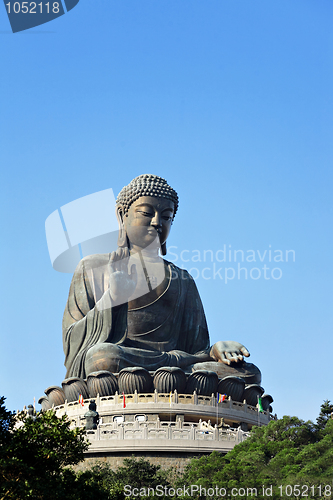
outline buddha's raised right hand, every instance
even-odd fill
[[[128,248],[118,248],[117,251],[110,254],[109,265],[109,286],[111,298],[114,306],[117,306],[128,302],[129,297],[133,294],[137,283],[137,273],[135,263],[131,267],[130,274],[128,271],[128,266],[130,254]]]

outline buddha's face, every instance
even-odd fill
[[[130,244],[130,248],[136,250],[154,246],[154,242],[159,246],[165,243],[170,231],[174,213],[174,202],[168,199],[149,196],[142,196],[132,203],[127,213],[123,218],[123,222]]]

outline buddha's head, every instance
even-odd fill
[[[132,180],[130,184],[124,187],[119,194],[117,198],[117,214],[120,226],[119,246],[127,246],[135,251],[149,247],[154,246],[154,242],[161,247],[162,254],[166,255],[166,241],[170,231],[173,220],[178,208],[178,196],[175,190],[169,186],[165,179],[154,175],[145,174],[139,176]]]

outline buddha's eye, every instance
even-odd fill
[[[140,210],[136,211],[146,217],[151,217],[154,215],[150,212],[149,212],[142,210]]]

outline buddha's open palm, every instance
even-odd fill
[[[109,266],[109,284],[111,297],[114,305],[120,305],[128,302],[129,297],[133,294],[137,283],[137,277],[136,266],[132,264],[130,274],[128,271],[128,264],[130,255],[128,248],[118,248],[118,251],[110,253]]]
[[[243,361],[243,356],[248,357],[250,356],[250,354],[246,347],[239,343],[234,341],[217,341],[212,347],[210,352],[210,356],[214,358],[217,361],[222,362],[229,365],[233,362]]]

